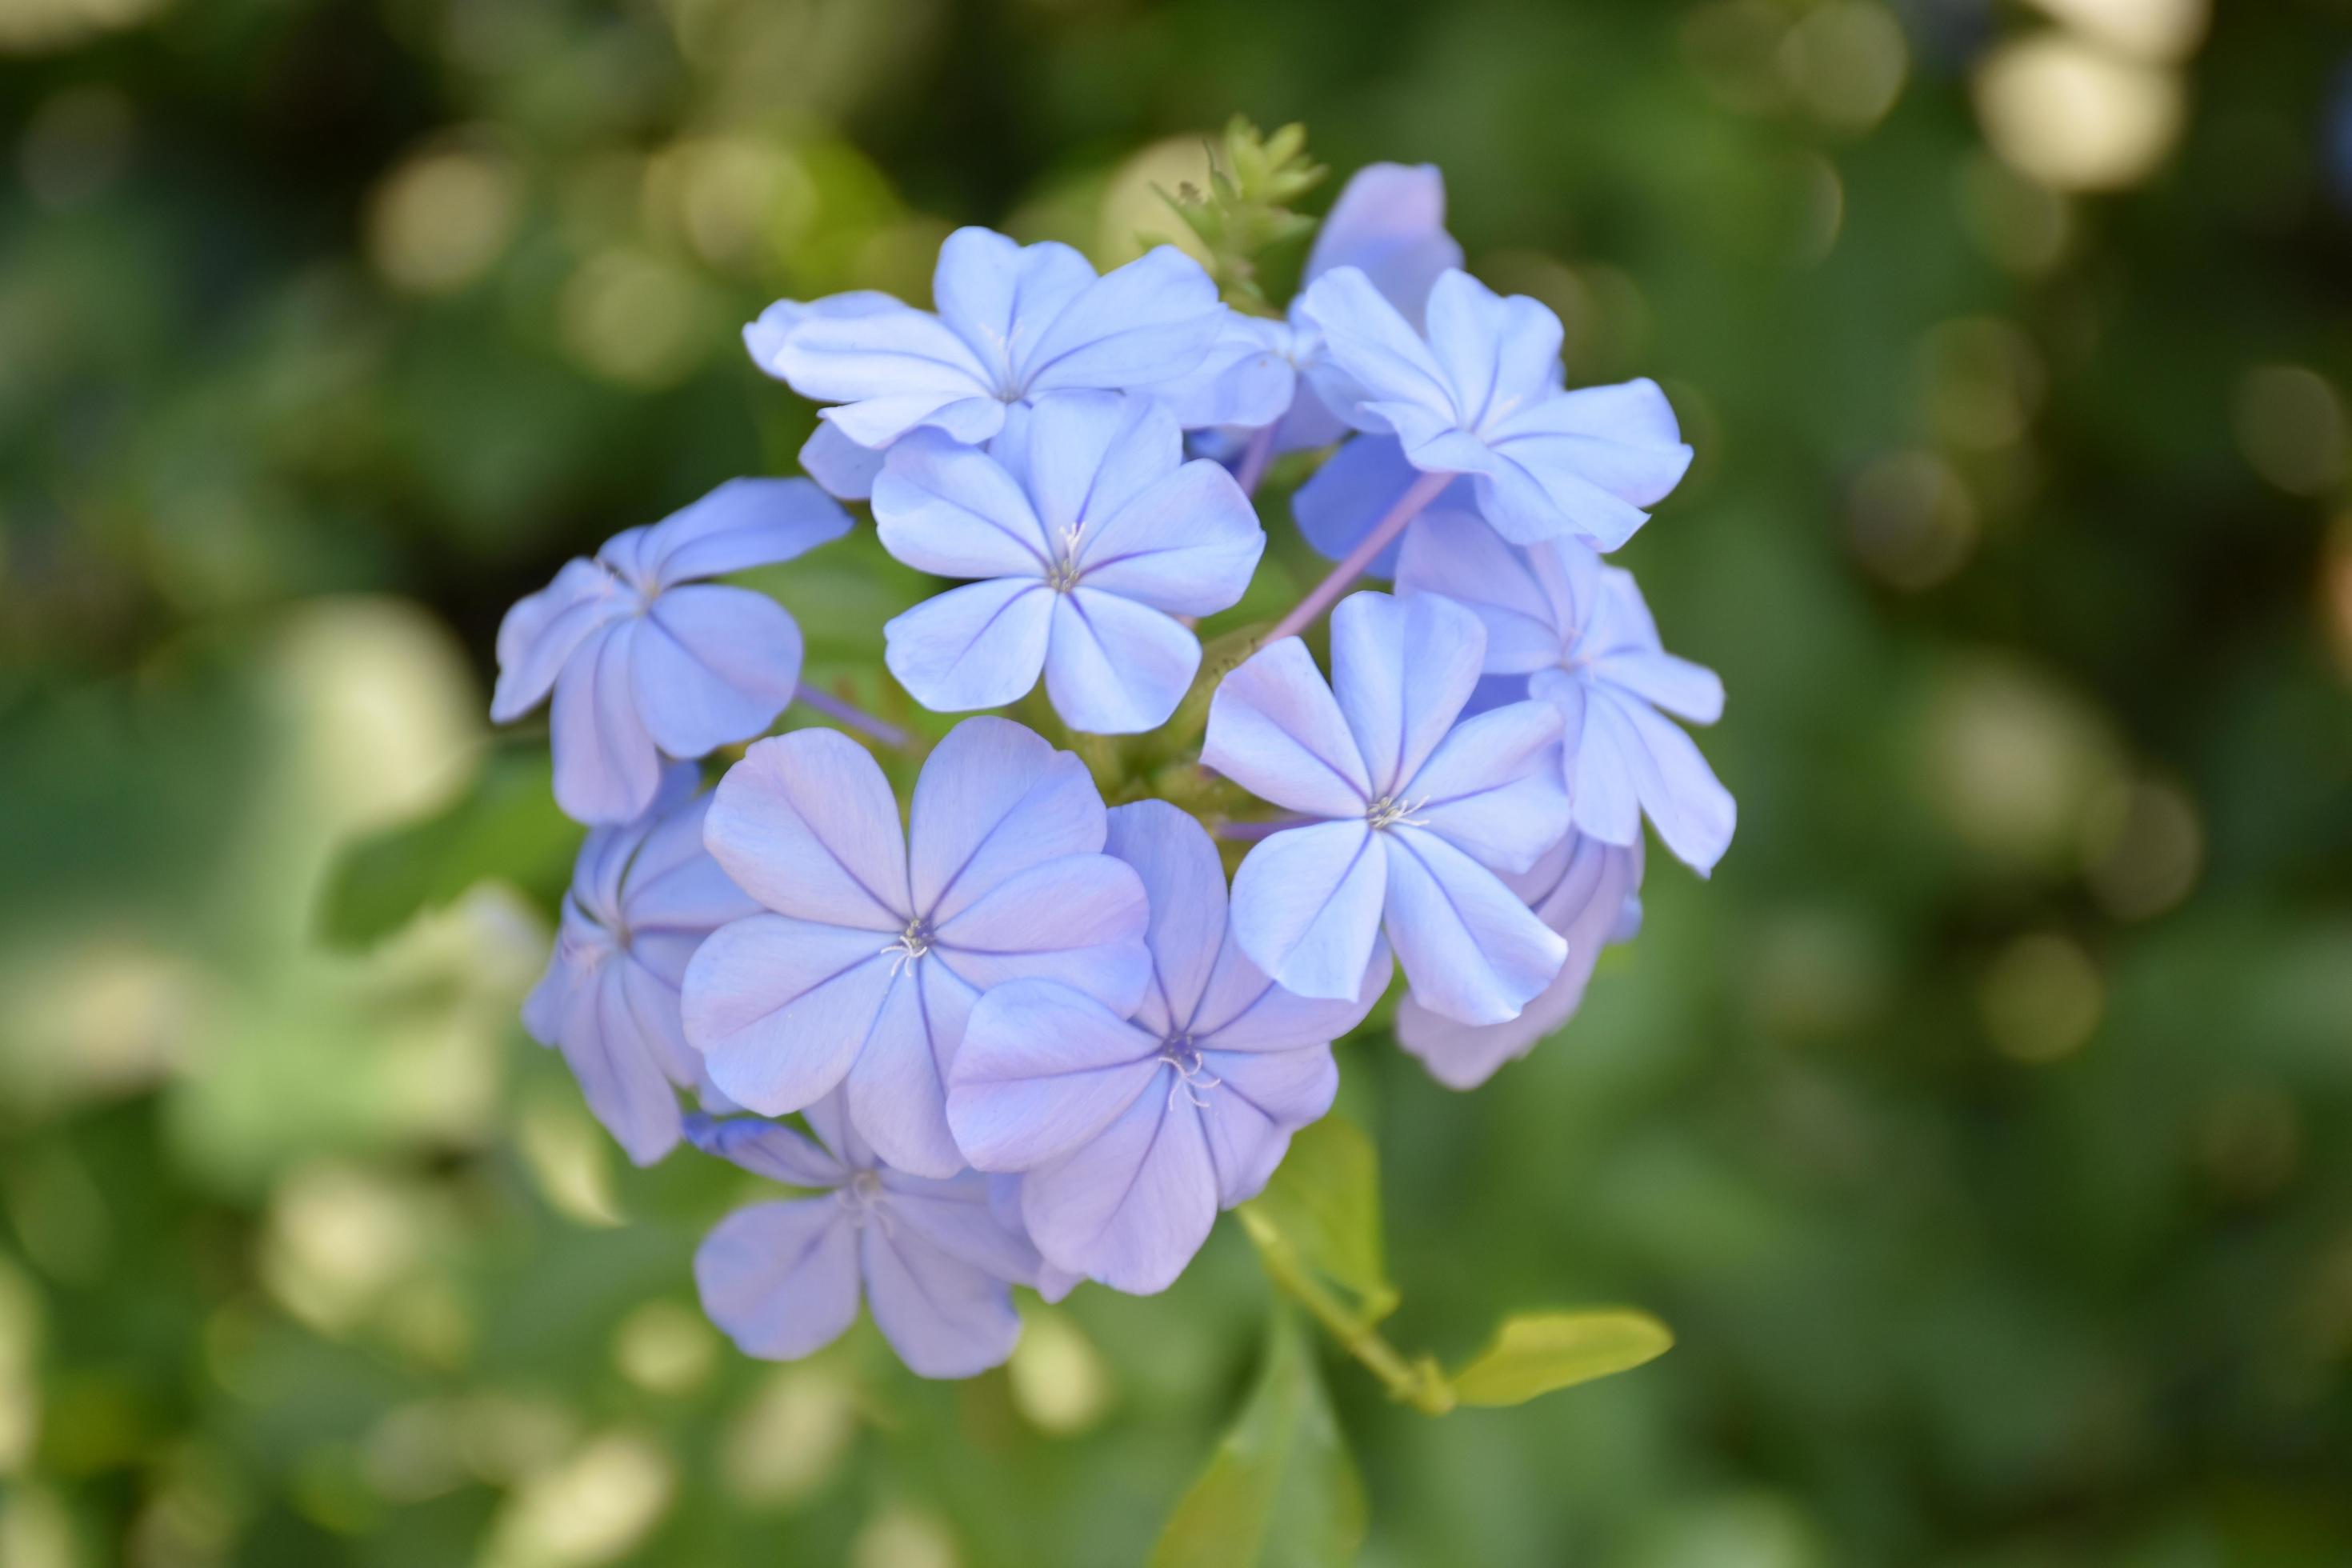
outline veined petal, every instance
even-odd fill
[[[1410,404],[1449,424],[1460,423],[1459,405],[1444,369],[1422,337],[1360,268],[1339,266],[1318,278],[1304,292],[1301,308],[1323,337],[1326,354],[1368,402]],[[1335,406],[1334,411],[1348,418],[1348,411]]]
[[[831,496],[844,501],[869,500],[887,453],[858,445],[831,421],[820,419],[797,456],[801,468]]]
[[[840,505],[806,479],[739,479],[729,481],[653,526],[639,547],[656,588],[786,561],[847,533],[852,522]]]
[[[1009,387],[1015,357],[1097,278],[1093,268],[1072,247],[1051,242],[1024,247],[1001,234],[976,226],[957,229],[942,244],[933,275],[934,300],[941,318],[960,334],[989,373],[992,385]]]
[[[1552,704],[1529,700],[1492,710],[1456,725],[1402,793],[1412,802],[1411,821],[1443,837],[1490,868],[1523,871],[1567,834],[1570,812],[1559,763],[1549,754],[1561,735],[1561,714]]]
[[[774,350],[772,365],[797,392],[815,402],[844,405],[832,415],[854,441],[867,447],[884,447],[952,405],[972,399],[994,400],[996,385],[986,366],[954,330],[936,316],[903,305],[858,316],[805,319]]]
[[[1457,1090],[1483,1084],[1501,1066],[1524,1055],[1574,1016],[1602,948],[1611,941],[1623,907],[1640,883],[1640,848],[1625,848],[1579,837],[1552,889],[1538,898],[1537,912],[1567,942],[1568,955],[1554,981],[1513,1020],[1489,1026],[1465,1025],[1442,1016],[1409,997],[1397,1009],[1397,1030],[1402,1046],[1423,1062],[1437,1081]]]
[[[1327,1046],[1276,1052],[1202,1052],[1202,1070],[1215,1080],[1214,1086],[1197,1089],[1201,1119],[1217,1183],[1219,1206],[1228,1209],[1258,1194],[1286,1152],[1291,1133],[1326,1114],[1335,1099],[1339,1081],[1338,1068]]]
[[[877,1325],[909,1370],[928,1378],[970,1377],[1008,1359],[1018,1340],[1021,1324],[1004,1281],[947,1253],[913,1229],[869,1224],[857,1234],[869,1302]]]
[[[1554,979],[1565,958],[1566,945],[1489,870],[1432,833],[1400,826],[1385,835],[1389,866],[1385,930],[1417,998],[1431,1010],[1463,1023],[1492,1024],[1514,1017]]]
[[[1173,1070],[1162,1066],[1116,1121],[1070,1153],[1024,1176],[1022,1204],[1032,1240],[1049,1261],[1087,1274],[1117,1289],[1139,1294],[1157,1293],[1173,1281],[1204,1242],[1217,1212],[1217,1181],[1198,1110],[1185,1096]]]
[[[1433,286],[1427,302],[1427,343],[1454,395],[1453,405],[1463,426],[1476,429],[1496,402],[1503,346],[1507,331],[1538,323],[1514,321],[1507,302],[1465,271],[1454,269],[1443,274]],[[1549,340],[1552,355],[1557,358],[1561,331],[1555,317],[1550,322]]]
[[[881,1173],[887,1212],[892,1224],[912,1230],[944,1253],[1009,1283],[1029,1283],[1037,1277],[1042,1261],[1019,1222],[1016,1199],[1009,1217],[996,1194],[998,1184],[1007,1179],[968,1170],[946,1179],[919,1178],[885,1168]]]
[[[558,676],[551,719],[551,737],[554,763],[554,793],[561,808],[575,820],[589,824],[625,823],[641,815],[655,797],[662,769],[660,755],[641,715],[632,666],[634,622],[621,622],[578,646]]]
[[[1585,744],[1606,747],[1619,761],[1636,797],[1671,851],[1705,877],[1728,847],[1736,825],[1736,805],[1688,734],[1645,703],[1602,686],[1589,691]]]
[[[951,1070],[946,1114],[965,1158],[982,1171],[1017,1173],[1058,1158],[1099,1134],[1159,1073],[1160,1042],[1080,992],[1049,981],[1016,980],[990,990],[977,1004]]]
[[[1236,873],[1232,891],[1231,917],[1234,939],[1254,963],[1282,985],[1303,996],[1341,1000],[1357,996],[1374,954],[1388,879],[1387,862],[1370,828],[1361,820],[1328,822],[1277,833],[1254,846]]]
[[[1083,585],[1171,614],[1206,616],[1232,607],[1246,591],[1266,542],[1252,506],[1231,474],[1216,463],[1196,459],[1160,476],[1112,513],[1095,512],[1097,521],[1083,532],[1078,557]]]
[[[755,742],[720,782],[705,825],[705,842],[735,884],[771,910],[804,919],[896,934],[910,918],[905,844],[894,794],[872,755],[837,731],[806,730]]]
[[[765,374],[782,379],[784,373],[778,367],[777,355],[791,332],[810,319],[845,319],[908,310],[896,297],[877,290],[854,290],[806,301],[778,300],[763,310],[760,316],[742,329],[742,340],[754,363]]]
[[[1096,280],[1076,294],[1024,353],[1016,347],[1016,382],[1029,396],[1070,388],[1134,388],[1166,381],[1192,371],[1205,357],[1219,333],[1224,312],[1214,284],[1198,263],[1171,246],[1160,246]]]
[[[1008,467],[1017,473],[1034,507],[1052,556],[1066,556],[1072,538],[1082,540],[1179,468],[1182,458],[1182,434],[1168,411],[1149,398],[1092,389],[1055,393],[1038,399],[1025,416],[1008,427],[1012,437],[1003,445],[1020,447],[1017,457],[1008,452]]]
[[[932,432],[919,432],[892,446],[873,490],[877,538],[895,558],[919,570],[951,578],[1042,577],[1052,566],[1055,552],[1022,486],[990,455]]]
[[[761,735],[793,700],[802,663],[803,637],[790,615],[772,599],[743,588],[713,584],[692,584],[665,592],[633,629],[634,684],[645,697],[645,726],[663,752],[676,758],[700,757],[722,745]]]
[[[1713,670],[1667,653],[1628,651],[1595,660],[1591,668],[1595,679],[1647,703],[1696,723],[1712,723],[1720,718],[1724,700],[1723,683]]]
[[[1568,630],[1555,624],[1550,599],[1525,552],[1512,546],[1473,511],[1431,509],[1406,532],[1396,577],[1399,595],[1439,594],[1472,610],[1486,629],[1484,673],[1527,674],[1559,663]]]
[[[1052,978],[1084,992],[1125,1016],[1134,1011],[1150,980],[1150,954],[1143,942],[1149,917],[1142,886],[1132,868],[1107,855],[1081,854],[1051,860],[1009,877],[937,929],[932,952],[966,982],[982,991],[1017,978]]]
[[[1304,997],[1272,982],[1230,936],[1222,948],[1202,999],[1189,1026],[1198,1047],[1224,1053],[1292,1050],[1335,1041],[1360,1025],[1384,994],[1394,968],[1386,941],[1377,941],[1356,995],[1344,999]]]
[[[911,696],[933,711],[956,712],[1002,706],[1015,700],[1034,688],[1045,661],[1056,595],[1035,577],[1019,576],[975,582],[938,595],[885,623],[886,664]]]
[[[747,1207],[728,1216],[714,1228],[696,1254],[694,1271],[706,1313],[747,1354],[772,1360],[793,1360],[810,1354],[840,1336],[856,1319],[860,1295],[856,1230],[835,1199],[827,1196]]]
[[[1053,596],[1052,625],[1045,661],[1046,686],[1057,714],[1075,730],[1101,734],[1139,733],[1166,722],[1190,688],[1202,655],[1194,632],[1165,614],[1113,594],[1082,586]]]
[[[681,1003],[686,1038],[703,1054],[713,1081],[730,1099],[764,1115],[774,1116],[805,1109],[831,1092],[851,1070],[898,991],[905,965],[871,931],[822,925],[778,915],[759,915],[721,928],[704,942],[688,966]]]
[[[1294,335],[1287,322],[1228,311],[1208,355],[1192,372],[1154,386],[1153,395],[1168,407],[1182,429],[1255,428],[1280,421],[1293,405],[1299,375],[1290,356]]]
[[[1172,1029],[1191,1026],[1227,932],[1227,888],[1222,863],[1207,830],[1188,814],[1164,801],[1149,800],[1120,806],[1110,813],[1105,851],[1135,869],[1144,889],[1150,913],[1145,942],[1151,951],[1157,1016]]]
[[[1486,432],[1496,447],[1532,469],[1565,469],[1604,492],[1635,507],[1652,507],[1670,493],[1687,469],[1694,453],[1682,440],[1674,409],[1655,382],[1643,378],[1621,384],[1583,388],[1528,401]]]
[[[902,1171],[928,1177],[949,1177],[965,1166],[945,1118],[946,1077],[976,998],[971,987],[929,958],[899,963],[897,981],[883,999],[859,1052],[842,1082],[849,1120],[883,1162]]]
[[[1465,608],[1436,595],[1405,599],[1363,591],[1341,600],[1329,616],[1334,695],[1364,761],[1374,797],[1397,797],[1444,738],[1476,684],[1483,662],[1485,636],[1480,620]]]
[[[980,718],[962,721],[929,754],[916,786],[911,808],[910,877],[918,910],[936,926],[942,926],[1013,875],[1065,857],[1098,851],[1107,830],[1105,811],[1091,776],[1076,754],[1056,750],[1031,730],[1002,718]]]
[[[1442,175],[1436,166],[1381,163],[1363,166],[1349,179],[1320,226],[1303,275],[1309,281],[1338,266],[1357,267],[1418,331],[1432,285],[1448,269],[1460,268],[1464,259],[1461,247],[1444,228],[1445,197]]]
[[[507,722],[521,716],[544,700],[573,652],[603,628],[635,611],[636,602],[607,569],[584,557],[567,562],[548,587],[519,600],[503,617],[497,637],[498,677],[490,714],[493,722]]]
[[[752,1118],[719,1119],[698,1114],[686,1118],[685,1133],[698,1150],[788,1185],[810,1188],[831,1188],[846,1184],[855,1172],[824,1146],[781,1123]]]
[[[560,1033],[559,1046],[593,1113],[637,1165],[650,1165],[667,1154],[679,1140],[681,1114],[675,1088],[660,1065],[656,1044],[631,1005],[625,977],[628,966],[624,962],[607,962],[589,984],[578,986],[572,994]]]
[[[1372,796],[1364,760],[1338,703],[1302,640],[1290,637],[1264,647],[1223,679],[1212,699],[1202,762],[1262,798],[1279,805],[1323,817],[1359,816]]]
[[[1343,559],[1396,505],[1424,471],[1407,460],[1394,436],[1365,435],[1345,443],[1293,494],[1292,512],[1303,536],[1318,552],[1335,562]],[[1443,509],[1459,510],[1471,506],[1471,492],[1465,482],[1449,486],[1402,538],[1408,540]],[[1369,576],[1392,579],[1398,573],[1402,541],[1382,550],[1366,570]]]

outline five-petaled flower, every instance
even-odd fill
[[[1007,1360],[1022,1327],[1008,1287],[1038,1282],[1039,1259],[1024,1237],[999,1215],[990,1179],[969,1170],[943,1179],[912,1176],[882,1162],[856,1131],[836,1093],[805,1108],[814,1140],[778,1123],[751,1119],[689,1118],[687,1131],[698,1146],[747,1169],[816,1195],[748,1206],[721,1220],[698,1249],[693,1268],[706,1311],[746,1353],[767,1359],[799,1359],[833,1342],[856,1321],[862,1296],[882,1334],[909,1369],[928,1378],[968,1377]]]
[[[1320,821],[1275,833],[1253,847],[1234,879],[1232,921],[1241,948],[1279,984],[1307,997],[1352,997],[1384,929],[1416,996],[1433,1011],[1468,1024],[1511,1019],[1555,977],[1566,946],[1495,873],[1526,870],[1568,830],[1568,804],[1553,753],[1561,721],[1549,704],[1518,701],[1455,723],[1479,677],[1486,636],[1475,615],[1433,594],[1404,600],[1363,592],[1342,601],[1330,615],[1332,678],[1327,685],[1302,641],[1287,637],[1259,651],[1225,679],[1212,700],[1202,762],[1263,798]]]
[[[1525,296],[1500,297],[1464,271],[1447,270],[1429,291],[1424,337],[1358,268],[1342,267],[1316,280],[1306,292],[1303,311],[1323,336],[1324,353],[1314,373],[1318,389],[1340,418],[1360,430],[1396,438],[1406,461],[1423,473],[1469,475],[1481,515],[1515,542],[1570,536],[1608,551],[1623,544],[1680,479],[1691,460],[1671,407],[1656,384],[1649,380],[1564,391],[1560,322],[1549,309]]]
[[[667,1155],[680,1137],[679,1088],[711,1095],[701,1058],[686,1043],[680,1018],[680,988],[690,956],[712,930],[757,910],[704,849],[702,829],[710,797],[698,795],[698,769],[692,763],[672,763],[646,815],[630,824],[591,830],[579,854],[549,967],[523,1005],[522,1020],[534,1039],[562,1050],[593,1112],[637,1164],[651,1164]]]
[[[848,1121],[890,1165],[918,1175],[948,1177],[965,1164],[945,1121],[946,1078],[973,1005],[990,986],[1022,977],[1055,978],[1118,1009],[1133,1009],[1150,981],[1144,889],[1132,868],[1103,853],[1107,813],[1086,767],[1021,725],[986,717],[962,722],[926,759],[904,832],[889,784],[870,754],[836,731],[806,730],[756,743],[719,784],[704,831],[715,859],[766,910],[719,928],[694,956],[684,983],[685,1032],[723,1094],[766,1116],[803,1110],[842,1087]]]
[[[825,408],[821,416],[858,447],[882,450],[916,428],[933,428],[961,443],[986,443],[1004,426],[1009,410],[1073,390],[1122,391],[1156,386],[1192,371],[1209,353],[1227,316],[1213,283],[1197,262],[1165,245],[1099,278],[1077,250],[1051,241],[1024,247],[993,231],[968,226],[952,233],[941,247],[933,279],[935,314],[868,291],[772,310],[746,331],[746,342],[760,366]]]
[[[1181,436],[1172,416],[1155,402],[1108,394],[1075,394],[1045,403],[1007,430],[992,455],[926,431],[894,447],[873,495],[879,538],[898,560],[940,575],[981,578],[907,611],[886,625],[887,665],[916,700],[939,711],[1002,706],[1027,693],[1043,672],[1056,712],[1076,730],[1108,733],[1143,731],[1166,721],[1190,685],[1202,659],[1198,637],[1175,616],[1202,616],[1231,607],[1244,593],[1265,542],[1254,510],[1232,477],[1213,461],[1183,462]]]
[[[1137,869],[1150,898],[1153,984],[1130,1021],[1091,997],[1050,981],[1011,981],[981,998],[950,1074],[949,1121],[966,1156],[981,1170],[1025,1172],[1019,1190],[1027,1235],[1049,1263],[1129,1292],[1154,1293],[1173,1282],[1207,1237],[1216,1213],[1256,1195],[1282,1158],[1292,1133],[1328,1110],[1339,1083],[1328,1044],[1358,1025],[1387,985],[1391,960],[1379,950],[1345,1001],[1302,998],[1274,984],[1234,943],[1228,927],[1224,873],[1209,834],[1187,814],[1161,801],[1144,801],[1111,811],[1108,850]]]
[[[789,614],[771,597],[747,589],[697,581],[791,559],[848,531],[847,513],[807,479],[732,479],[657,524],[626,530],[605,543],[593,559],[574,558],[548,587],[516,603],[500,624],[491,718],[503,723],[526,714],[553,690],[551,730],[557,804],[576,820],[593,825],[625,823],[640,816],[655,797],[665,757],[691,759],[763,732],[793,699],[802,661],[802,637]]]
[[[1626,847],[1639,841],[1641,815],[1646,811],[1672,853],[1706,876],[1728,847],[1736,823],[1736,804],[1688,735],[1659,712],[1660,708],[1702,725],[1719,719],[1725,696],[1714,671],[1664,652],[1655,626],[1631,575],[1571,541],[1517,550],[1471,518],[1433,515],[1408,534],[1398,581],[1401,594],[1441,594],[1471,608],[1486,627],[1485,668],[1489,674],[1527,676],[1528,696],[1558,707],[1563,718],[1563,768],[1576,827],[1606,843]]]

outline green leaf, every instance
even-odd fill
[[[1540,1394],[1633,1368],[1664,1353],[1675,1342],[1671,1331],[1651,1314],[1629,1309],[1519,1314],[1505,1320],[1491,1348],[1453,1377],[1454,1391],[1461,1404],[1493,1406],[1518,1405]]]
[[[1301,1568],[1351,1562],[1365,1536],[1365,1495],[1292,1310],[1277,1304],[1272,1315],[1265,1364],[1251,1398],[1204,1471],[1179,1501],[1150,1559],[1152,1568]]]
[[[1283,1268],[1301,1273],[1315,1284],[1338,1288],[1349,1297],[1349,1317],[1361,1327],[1376,1323],[1393,1310],[1399,1297],[1385,1275],[1376,1150],[1360,1128],[1332,1114],[1296,1134],[1286,1156],[1262,1194],[1238,1210],[1245,1229],[1280,1279]]]
[[[511,882],[551,912],[560,900],[581,840],[582,829],[561,814],[551,796],[551,758],[541,745],[499,747],[491,752],[472,789],[438,813],[360,840],[343,848],[328,878],[320,918],[322,935],[331,945],[346,949],[371,947],[425,911],[444,906],[480,880],[495,877]]]

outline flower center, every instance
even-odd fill
[[[924,920],[918,918],[909,921],[903,931],[892,942],[879,950],[880,954],[891,958],[894,977],[911,966],[929,952],[933,934]]]
[[[835,1198],[848,1213],[854,1223],[862,1226],[869,1220],[881,1217],[880,1207],[885,1190],[878,1171],[867,1169],[858,1171],[849,1183],[835,1190]]]
[[[1207,1107],[1209,1092],[1221,1085],[1221,1080],[1208,1071],[1201,1053],[1189,1035],[1178,1035],[1164,1041],[1160,1053],[1160,1059],[1170,1065],[1175,1076],[1170,1090],[1171,1107],[1180,1096],[1198,1110]]]
[[[1426,805],[1426,801],[1411,801],[1399,797],[1383,795],[1371,802],[1366,809],[1365,817],[1370,827],[1376,831],[1397,826],[1423,826],[1412,814]]]
[[[1084,574],[1078,560],[1079,544],[1083,523],[1065,527],[1060,533],[1060,551],[1046,574],[1045,582],[1055,592],[1066,594],[1074,591]]]

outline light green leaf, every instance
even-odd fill
[[[1262,1194],[1237,1211],[1246,1230],[1280,1281],[1286,1269],[1304,1276],[1312,1285],[1335,1286],[1348,1295],[1350,1319],[1365,1327],[1381,1321],[1394,1309],[1399,1297],[1385,1274],[1376,1150],[1361,1129],[1333,1114],[1300,1131]]]
[[[1352,1561],[1363,1540],[1366,1514],[1364,1492],[1292,1311],[1277,1304],[1272,1316],[1265,1365],[1249,1402],[1202,1474],[1176,1505],[1150,1561],[1153,1568],[1314,1568]]]
[[[341,851],[327,879],[320,919],[321,932],[331,946],[364,949],[398,931],[421,913],[444,906],[483,879],[508,880],[551,913],[570,876],[583,830],[562,815],[551,796],[551,760],[542,745],[496,748],[470,790],[436,815],[396,826],[351,844]]]
[[[1650,1314],[1628,1308],[1579,1311],[1522,1314],[1506,1320],[1490,1349],[1453,1377],[1454,1394],[1461,1404],[1488,1406],[1518,1405],[1543,1394],[1636,1367],[1664,1352],[1675,1342],[1670,1330]]]

